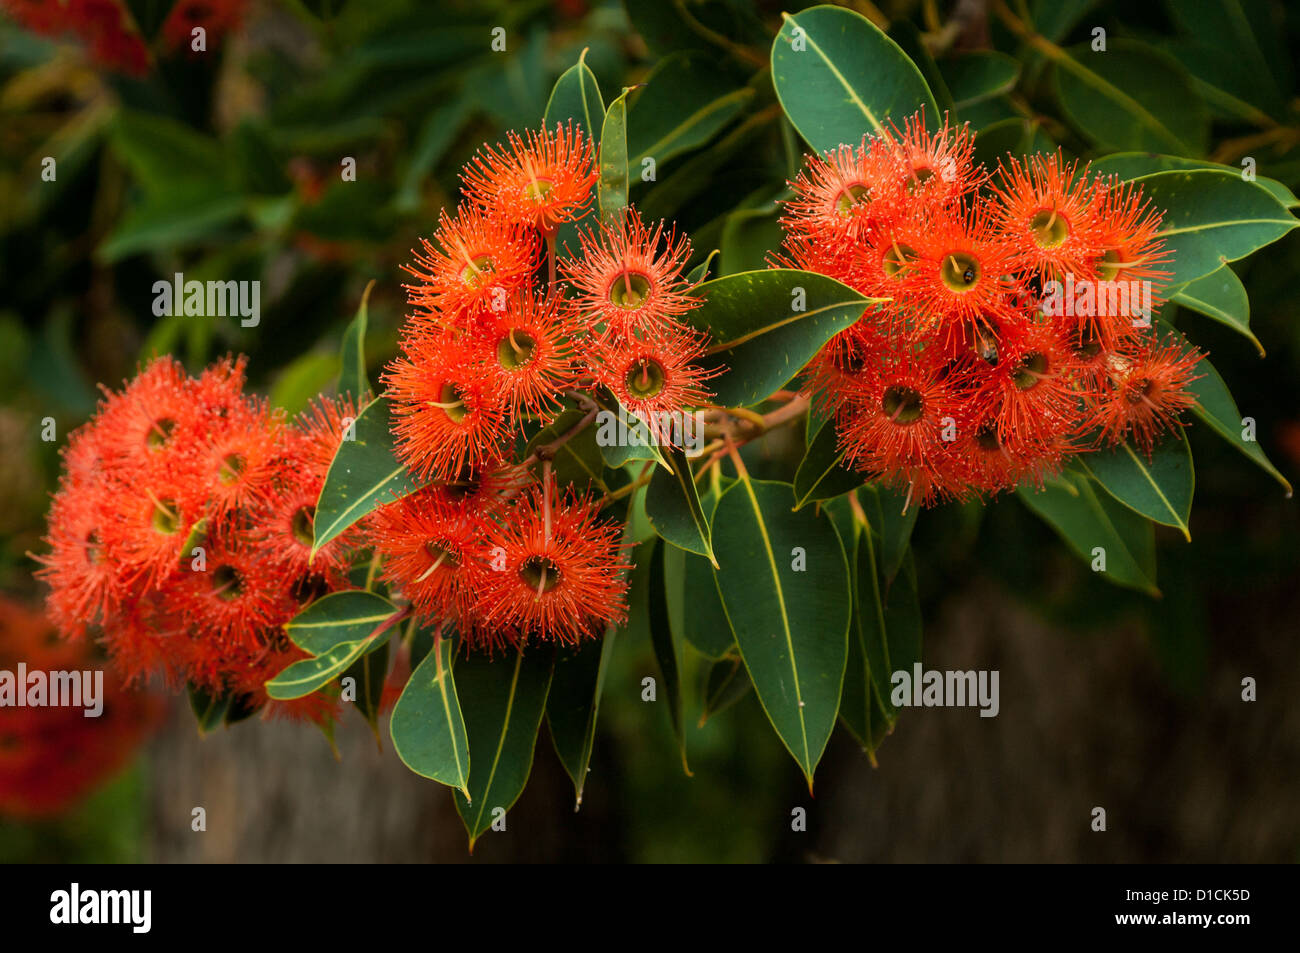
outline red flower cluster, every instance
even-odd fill
[[[537,487],[530,466],[540,463],[548,473],[545,452],[517,461],[515,436],[551,424],[577,391],[603,388],[628,411],[651,423],[704,400],[706,372],[692,361],[703,353],[704,338],[680,320],[694,305],[681,270],[690,253],[689,242],[664,226],[647,227],[631,208],[581,235],[576,255],[557,261],[557,231],[587,213],[597,177],[590,141],[572,125],[509,137],[504,146],[484,148],[463,173],[465,201],[417,251],[408,292],[413,311],[403,332],[401,353],[384,374],[400,460],[431,486],[378,512],[373,525],[386,576],[429,618],[452,621],[472,643],[521,642],[532,636],[569,642],[601,633],[625,614],[625,589],[617,530],[601,521],[589,491],[559,494],[545,476]]]
[[[0,7],[19,24],[36,33],[56,38],[71,33],[85,46],[92,60],[105,68],[129,75],[138,76],[147,73],[150,63],[149,48],[124,0],[0,0]],[[180,0],[172,8],[162,27],[162,41],[166,48],[191,50],[193,27],[204,27],[209,50],[224,35],[237,27],[245,12],[248,0]]]
[[[321,549],[309,563],[315,506],[328,468],[354,409],[350,401],[321,399],[309,413],[290,423],[262,400],[244,395],[243,361],[223,360],[194,379],[172,358],[158,358],[118,393],[108,392],[91,421],[71,435],[63,453],[64,471],[51,508],[48,553],[38,574],[50,584],[49,613],[60,629],[73,638],[95,629],[118,667],[130,681],[156,670],[216,695],[239,697],[254,707],[268,702],[262,683],[305,654],[289,641],[282,626],[307,603],[326,592],[348,587],[346,572],[355,535],[343,535]],[[334,702],[318,693],[296,702],[275,703],[274,709],[320,720],[332,714]]]
[[[919,115],[898,129],[808,160],[781,220],[787,236],[773,264],[823,273],[883,302],[869,306],[859,321],[833,338],[809,366],[809,383],[824,411],[832,415],[847,461],[921,503],[994,493],[1057,471],[1065,457],[1099,443],[1132,440],[1148,453],[1161,431],[1178,424],[1178,414],[1194,400],[1188,389],[1200,354],[1155,343],[1152,316],[1160,301],[1154,287],[1167,276],[1159,213],[1143,200],[1141,187],[1095,176],[1056,155],[1009,160],[992,180],[973,160],[973,139],[965,127],[928,131]]]
[[[63,812],[124,765],[162,713],[162,704],[154,695],[125,691],[111,673],[104,673],[102,711],[98,717],[88,718],[81,707],[0,707],[0,814],[27,819],[52,817]],[[17,674],[19,663],[25,663],[27,672],[82,672],[101,667],[87,643],[74,644],[61,640],[43,615],[7,598],[0,597],[0,671]]]

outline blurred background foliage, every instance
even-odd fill
[[[27,552],[39,549],[48,494],[57,479],[57,443],[40,440],[41,420],[53,416],[61,436],[91,413],[100,381],[113,387],[153,353],[174,352],[194,372],[224,352],[248,353],[252,385],[292,412],[336,382],[340,336],[370,280],[370,376],[392,355],[404,308],[402,264],[457,196],[457,171],[482,143],[539,123],[555,79],[584,54],[607,100],[633,85],[628,124],[634,203],[646,218],[672,218],[692,236],[698,263],[715,248],[714,274],[758,268],[779,240],[778,206],[806,148],[778,108],[767,58],[783,10],[805,6],[764,0],[473,0],[255,0],[199,54],[160,41],[167,4],[128,2],[150,54],[138,76],[103,67],[75,36],[42,36],[0,16],[0,592],[39,601]],[[1300,526],[1277,484],[1203,427],[1189,429],[1198,473],[1190,546],[1175,531],[1157,528],[1161,599],[1106,585],[1018,501],[941,508],[922,514],[913,537],[926,632],[956,598],[976,587],[1028,606],[1067,637],[1099,638],[1138,625],[1170,696],[1194,702],[1206,692],[1216,652],[1241,635],[1224,605],[1251,593],[1261,605],[1295,587]],[[1133,3],[1048,0],[1014,4],[1013,16],[1059,47],[1090,43],[1100,25],[1116,51],[1107,79],[1167,121],[1189,154],[1237,166],[1246,155],[1290,189],[1300,188],[1300,109],[1294,72],[1300,7],[1268,0]],[[638,680],[653,663],[647,638],[634,632],[608,687],[596,765],[618,766],[596,778],[624,823],[605,856],[641,860],[760,860],[782,855],[775,845],[800,780],[751,695],[688,737],[693,778],[685,777],[666,717],[648,733]],[[1156,148],[1113,107],[1061,77],[1037,45],[1009,29],[996,1],[846,3],[881,26],[917,61],[941,104],[978,130],[982,155],[1057,147],[1079,157]],[[1300,239],[1296,233],[1234,267],[1255,306],[1248,321],[1266,356],[1238,331],[1171,305],[1164,312],[1212,357],[1275,463],[1293,484],[1300,472],[1300,323],[1295,319]],[[152,763],[101,793],[61,825],[0,825],[0,858],[129,860],[150,855],[141,789],[168,764]],[[261,322],[153,315],[153,284],[180,271],[188,279],[261,280]],[[803,448],[768,442],[748,448],[755,476],[788,470]],[[1295,635],[1294,616],[1254,624]],[[648,155],[656,161],[652,182],[634,178]],[[56,180],[42,180],[45,157],[56,159]],[[492,49],[496,27],[504,28],[505,50]],[[861,755],[833,745],[827,759]],[[685,677],[704,677],[697,658]]]

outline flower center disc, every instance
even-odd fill
[[[152,526],[158,532],[170,535],[179,531],[179,518],[175,502],[170,500],[156,501],[152,517]]]
[[[915,256],[915,251],[907,245],[894,245],[887,250],[882,259],[882,267],[886,275],[891,278],[896,276],[908,266],[910,257]]]
[[[561,576],[560,571],[553,561],[546,557],[540,556],[532,556],[523,561],[518,571],[521,581],[531,590],[535,591],[548,592],[560,583]]]
[[[1069,235],[1069,229],[1068,224],[1060,213],[1050,210],[1041,210],[1030,219],[1030,228],[1035,241],[1041,248],[1050,248],[1058,246],[1064,242]]]
[[[170,438],[176,426],[173,420],[165,418],[154,421],[146,437],[146,444],[150,449],[160,450]]]
[[[981,273],[979,262],[975,257],[967,253],[959,252],[945,256],[940,269],[940,278],[948,289],[957,293],[965,293],[971,291],[978,285]]]
[[[506,370],[516,370],[528,364],[533,357],[536,346],[536,340],[526,332],[517,329],[513,329],[499,340],[496,351],[499,365]]]
[[[456,569],[459,565],[459,558],[453,550],[434,540],[427,540],[424,546],[425,551],[432,561],[431,568],[436,565],[440,568]]]
[[[453,423],[460,424],[469,413],[456,386],[451,383],[445,383],[442,387],[440,394],[440,407]]]
[[[315,507],[311,505],[300,506],[294,513],[290,522],[292,535],[302,546],[311,547],[314,542],[314,525]]]
[[[609,298],[612,303],[627,310],[636,310],[644,304],[650,292],[650,282],[644,275],[633,273],[618,276],[611,285],[609,292]]]
[[[495,264],[492,256],[484,254],[470,259],[461,271],[461,280],[468,288],[480,288],[495,271]]]
[[[886,389],[882,397],[881,406],[883,411],[893,422],[904,425],[913,423],[923,416],[923,400],[921,394],[913,388],[903,385],[893,385]]]
[[[220,482],[226,485],[234,483],[242,473],[245,467],[245,461],[243,456],[237,453],[231,453],[224,458],[219,469],[218,476]]]
[[[914,169],[912,177],[907,181],[907,189],[910,194],[915,192],[934,176],[933,170],[927,167],[920,167]]]
[[[213,594],[226,601],[231,601],[239,597],[242,593],[242,579],[239,573],[234,567],[227,565],[220,565],[212,574]]]
[[[1112,281],[1116,279],[1122,269],[1116,266],[1120,263],[1120,257],[1118,251],[1114,249],[1108,249],[1096,260],[1096,266],[1098,277],[1101,281]]]
[[[626,376],[625,381],[627,387],[632,396],[639,399],[653,398],[661,392],[665,384],[665,373],[663,367],[655,360],[643,357],[632,365]]]
[[[999,450],[1001,446],[994,421],[989,420],[980,426],[976,434],[976,443],[983,450],[991,452]]]
[[[865,205],[871,202],[871,194],[869,188],[860,184],[853,184],[844,188],[837,197],[835,206],[838,213],[844,217],[848,217],[851,213],[852,208],[856,205]]]
[[[544,202],[554,187],[553,183],[549,179],[539,178],[531,182],[525,189],[525,195],[529,201],[538,204]]]
[[[1144,378],[1131,382],[1128,386],[1126,394],[1126,398],[1128,402],[1135,405],[1141,403],[1145,398],[1149,398],[1154,386],[1152,381],[1148,378]]]
[[[1028,390],[1034,387],[1048,370],[1048,360],[1042,353],[1034,352],[1025,355],[1020,362],[1020,366],[1012,375],[1013,382],[1019,390]]]

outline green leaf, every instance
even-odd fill
[[[743,472],[739,481],[722,494],[715,513],[714,546],[721,568],[714,575],[744,663],[766,714],[812,787],[812,775],[835,725],[845,669],[851,600],[848,568],[839,535],[828,519],[809,510],[793,511],[793,490],[789,484],[752,480]]]
[[[244,202],[242,198],[224,191],[214,190],[211,185],[191,183],[166,190],[151,196],[123,216],[96,250],[96,258],[107,264],[113,264],[132,255],[148,251],[173,250],[213,238],[226,226],[238,221],[243,216]]]
[[[919,514],[919,507],[911,504],[905,492],[869,484],[860,491],[862,506],[870,518],[872,530],[878,538],[877,560],[879,571],[887,586],[894,580],[909,550],[910,539]]]
[[[1182,285],[1217,271],[1224,264],[1244,257],[1282,237],[1297,226],[1297,220],[1276,197],[1260,186],[1243,180],[1237,174],[1206,170],[1160,172],[1133,179],[1143,187],[1143,197],[1165,213],[1157,236],[1163,239],[1172,261],[1161,265],[1161,269],[1173,271],[1168,286]]]
[[[615,410],[604,409],[596,418],[595,439],[607,467],[617,469],[632,461],[653,461],[671,469],[671,465],[665,460],[654,435],[647,423],[619,403]]]
[[[646,492],[645,503],[646,516],[661,538],[675,546],[714,561],[709,522],[702,509],[689,462],[683,449],[674,446],[669,452],[672,466],[671,472],[662,468],[657,468],[651,479]]]
[[[1171,296],[1170,300],[1182,306],[1207,316],[1237,331],[1253,343],[1262,357],[1265,353],[1264,347],[1249,328],[1250,307],[1246,289],[1231,268],[1226,264],[1218,270],[1183,286]]]
[[[339,385],[338,389],[342,393],[350,394],[358,401],[364,400],[370,389],[366,369],[365,350],[364,346],[368,320],[368,300],[375,283],[373,279],[366,285],[360,305],[353,319],[345,330],[341,347]]]
[[[602,126],[599,155],[599,179],[597,191],[601,215],[607,219],[620,215],[627,206],[629,183],[626,102],[629,90],[625,89],[610,105]]]
[[[279,374],[268,396],[272,406],[282,408],[292,415],[299,413],[307,408],[310,402],[332,383],[337,373],[338,361],[331,353],[309,351],[293,359]]]
[[[286,630],[293,643],[314,657],[291,664],[265,684],[270,698],[286,700],[302,697],[318,689],[342,673],[363,654],[374,651],[386,642],[399,612],[394,605],[382,597],[364,590],[347,590],[329,594],[315,601],[286,624]]]
[[[864,136],[879,132],[889,118],[899,123],[924,107],[928,125],[938,121],[938,107],[918,68],[895,43],[862,15],[839,7],[817,6],[796,14],[783,13],[784,23],[773,44],[771,58],[773,84],[785,113],[804,139],[818,152],[826,152],[843,143],[857,146]]]
[[[1202,376],[1189,385],[1189,390],[1196,395],[1196,402],[1192,407],[1192,412],[1211,428],[1280,483],[1289,498],[1292,493],[1291,484],[1272,464],[1256,440],[1244,438],[1245,427],[1242,416],[1225,382],[1207,358],[1201,357],[1196,370]],[[1157,321],[1157,327],[1162,338],[1178,342],[1185,349],[1190,346],[1181,333],[1162,321]]]
[[[784,237],[777,203],[771,202],[762,207],[736,210],[728,215],[722,228],[719,273],[724,276],[764,268],[766,264],[768,253],[779,247]]]
[[[456,791],[455,802],[469,835],[471,852],[476,839],[493,824],[495,809],[508,811],[522,792],[531,770],[537,736],[553,672],[553,652],[537,645],[526,654],[511,652],[493,656],[475,652],[456,662],[455,673],[458,692],[473,701],[464,712],[470,762],[475,766],[469,775],[468,796]]]
[[[1003,53],[992,51],[974,51],[955,54],[940,61],[938,65],[952,94],[956,108],[960,109],[1011,91],[1019,79],[1020,71],[1019,61]]]
[[[585,783],[594,746],[600,702],[617,636],[617,629],[611,626],[602,639],[586,641],[576,648],[561,649],[557,652],[553,679],[546,703],[546,715],[555,751],[575,787],[575,810],[581,806]]]
[[[593,144],[598,144],[602,134],[606,111],[596,78],[585,62],[585,48],[577,64],[565,71],[556,83],[545,110],[544,125],[553,129],[557,123],[573,120]],[[556,241],[557,250],[567,249],[576,254],[580,246],[579,227],[589,222],[593,213],[589,210],[581,219],[561,224]]]
[[[413,672],[394,708],[390,720],[390,733],[396,753],[406,766],[415,773],[447,785],[467,794],[470,771],[469,745],[453,669],[457,639],[435,637],[433,650],[429,651]]]
[[[200,185],[211,191],[225,191],[231,166],[225,159],[221,142],[197,132],[190,126],[164,116],[123,108],[118,113],[110,131],[110,140],[117,153],[147,192],[156,193],[172,191],[178,186]]]
[[[227,696],[216,696],[201,688],[188,684],[187,691],[191,709],[195,717],[200,735],[206,735],[224,723],[231,704],[231,698]]]
[[[710,382],[716,404],[727,406],[746,406],[762,401],[789,382],[833,335],[856,322],[870,305],[878,302],[837,281],[816,273],[787,269],[767,269],[737,274],[705,282],[692,291],[704,301],[687,316],[692,325],[710,335],[709,356],[700,363],[722,372]]]
[[[393,202],[395,209],[404,212],[416,212],[420,206],[420,190],[423,180],[432,174],[438,164],[451,147],[458,133],[471,112],[469,100],[459,97],[442,105],[429,115],[411,149],[409,159]]]
[[[859,532],[852,580],[854,599],[841,717],[849,731],[873,755],[885,735],[892,730],[899,713],[891,701],[891,679],[894,671],[908,671],[921,660],[922,626],[913,560],[908,553],[894,584],[888,584],[883,574],[880,555],[883,542],[879,528],[874,524]]]
[[[666,594],[669,617],[676,641],[686,643],[706,658],[717,660],[728,654],[735,647],[735,638],[713,577],[712,565],[704,558],[671,545],[664,550]],[[710,493],[702,501],[706,514],[711,517],[717,501]]]
[[[682,654],[680,642],[675,636],[670,620],[666,593],[665,554],[669,546],[656,540],[649,548],[649,634],[661,677],[661,692],[666,698],[673,732],[677,742],[684,772],[691,775],[687,757],[684,712],[685,697],[682,685]]]
[[[1023,157],[1038,153],[1052,153],[1056,151],[1056,147],[1043,131],[1038,121],[1019,118],[1009,118],[989,124],[977,132],[975,138],[975,161],[989,169],[993,169],[1003,162],[1009,154],[1016,157]]]
[[[1205,160],[1190,159],[1178,156],[1161,155],[1144,152],[1125,152],[1106,156],[1092,163],[1091,171],[1099,175],[1116,175],[1123,179],[1132,179],[1158,172],[1190,170],[1215,170],[1241,176],[1242,169]],[[1260,176],[1255,179],[1255,184],[1267,190],[1284,205],[1289,208],[1299,206],[1300,202],[1289,188],[1275,179]]]
[[[843,463],[843,452],[839,448],[836,430],[833,421],[825,421],[817,430],[796,473],[793,484],[796,510],[811,502],[834,498],[850,491],[866,482],[866,476]]]
[[[1072,550],[1091,566],[1104,553],[1105,563],[1103,574],[1112,582],[1158,596],[1155,578],[1155,558],[1153,529],[1150,522],[1105,494],[1099,496],[1091,479],[1084,475],[1067,471],[1059,480],[1048,482],[1040,492],[1022,485],[1016,492],[1028,507],[1052,526]]]
[[[351,665],[340,677],[340,684],[349,677],[353,679],[357,694],[354,705],[370,726],[379,743],[378,725],[384,685],[386,681],[390,650],[390,642],[385,640],[378,650],[364,654]]]
[[[1178,528],[1190,542],[1190,532],[1188,526],[1194,488],[1194,472],[1191,452],[1185,436],[1181,432],[1169,434],[1155,447],[1149,460],[1126,443],[1084,455],[1079,458],[1080,463],[1114,498],[1138,513],[1158,523]]]
[[[645,158],[653,158],[658,169],[673,157],[706,144],[746,107],[756,92],[750,87],[737,88],[718,67],[717,59],[713,54],[696,51],[683,51],[663,58],[651,72],[631,105],[628,118],[628,147],[631,168],[640,169]]]
[[[381,397],[370,402],[354,421],[355,439],[342,441],[328,472],[318,503],[315,517],[313,554],[375,508],[414,492],[421,485],[396,458],[393,451],[391,412],[388,401]]]
[[[1114,150],[1127,149],[1195,155],[1203,155],[1208,138],[1209,117],[1188,76],[1176,60],[1152,46],[1132,40],[1111,39],[1104,52],[1094,52],[1087,43],[1069,49],[1055,61],[1055,86],[1064,112],[1084,135],[1096,144]]]
[[[899,17],[891,20],[886,35],[898,45],[902,51],[917,68],[935,99],[940,116],[946,113],[955,115],[955,106],[952,94],[945,79],[933,57],[927,48],[919,30],[907,18]]]
[[[577,63],[564,72],[556,82],[545,110],[544,125],[551,129],[558,123],[573,120],[589,140],[595,140],[602,132],[605,116],[605,109],[596,77],[585,63],[586,49],[584,49]]]
[[[720,253],[718,249],[714,249],[708,255],[703,262],[696,266],[687,274],[686,279],[688,285],[695,286],[707,280],[711,264],[716,256]]]
[[[706,682],[704,688],[699,727],[703,727],[708,720],[729,708],[748,694],[752,686],[739,654],[729,655],[710,665],[705,673]]]
[[[597,443],[597,427],[590,424],[569,439],[554,452],[553,469],[556,479],[562,484],[574,483],[582,489],[591,484],[603,489],[607,488],[601,449]],[[574,408],[562,412],[553,423],[539,432],[527,445],[524,456],[531,455],[538,446],[555,440],[575,427],[586,416],[584,411]]]

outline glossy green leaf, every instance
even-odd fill
[[[187,687],[187,693],[192,713],[194,714],[200,735],[206,735],[224,723],[232,701],[229,696],[217,696],[190,683]]]
[[[312,400],[331,387],[337,376],[339,363],[335,356],[326,352],[309,351],[291,360],[278,375],[268,395],[271,404],[294,415],[306,410]]]
[[[1115,150],[1131,149],[1202,156],[1208,139],[1209,117],[1189,78],[1175,59],[1147,44],[1125,39],[1109,39],[1105,51],[1093,51],[1088,43],[1071,48],[1055,64],[1055,85],[1062,108],[1075,126],[1094,143]]]
[[[600,448],[597,443],[597,426],[592,422],[571,437],[555,451],[553,458],[553,471],[558,482],[562,484],[572,483],[583,489],[590,483],[605,489],[604,463]],[[552,424],[540,431],[527,445],[525,455],[530,455],[540,445],[553,441],[576,427],[585,416],[585,412],[576,408],[563,411]]]
[[[1123,179],[1132,179],[1158,172],[1192,170],[1215,170],[1240,176],[1243,169],[1204,160],[1190,159],[1185,157],[1154,154],[1147,152],[1122,152],[1103,157],[1090,164],[1091,171],[1099,175],[1116,175]],[[1296,207],[1300,202],[1289,188],[1277,180],[1259,175],[1254,183],[1268,191],[1284,205],[1290,208]]]
[[[1292,492],[1291,484],[1269,460],[1256,439],[1246,439],[1247,429],[1242,416],[1225,382],[1207,358],[1203,358],[1198,362],[1196,372],[1202,376],[1190,384],[1189,388],[1196,396],[1196,402],[1192,407],[1193,413],[1211,428],[1281,484],[1289,498]],[[1161,338],[1179,342],[1184,349],[1191,346],[1176,329],[1163,322],[1156,322]]]
[[[699,285],[693,293],[702,298],[702,305],[687,316],[692,325],[709,334],[708,357],[700,363],[723,370],[710,384],[716,403],[726,406],[745,406],[758,403],[789,382],[832,336],[857,321],[874,300],[837,281],[816,273],[787,269],[767,269],[722,277]]]
[[[123,216],[96,250],[96,258],[107,264],[113,264],[132,255],[151,251],[172,250],[210,240],[241,219],[245,206],[243,198],[206,185],[190,183],[165,190],[151,196]]]
[[[672,447],[668,453],[673,471],[657,468],[647,488],[645,500],[646,516],[662,539],[675,546],[713,560],[710,525],[703,511],[687,457],[682,448]]]
[[[911,21],[903,17],[898,17],[891,20],[886,34],[890,40],[894,41],[918,70],[935,100],[940,117],[945,113],[955,116],[956,108],[952,94],[942,72],[929,51],[919,30]]]
[[[453,664],[457,643],[457,639],[435,637],[434,646],[413,671],[393,710],[390,721],[390,731],[395,751],[406,766],[416,773],[466,793],[471,768],[467,733],[459,698]]]
[[[1056,151],[1056,146],[1046,135],[1037,121],[1020,118],[1009,118],[998,121],[978,130],[975,137],[975,161],[991,170],[1005,163],[1008,155],[1021,157],[1042,153],[1050,154]]]
[[[602,409],[595,421],[595,439],[601,455],[608,467],[619,469],[634,460],[653,461],[670,468],[653,433],[647,423],[617,403],[613,409]]]
[[[720,254],[719,249],[714,249],[708,255],[705,260],[696,266],[687,274],[686,279],[687,284],[693,286],[700,284],[707,279],[710,271],[710,267],[716,256]]]
[[[372,279],[365,288],[360,305],[353,319],[345,330],[341,347],[340,364],[339,393],[349,394],[359,402],[371,391],[366,369],[365,348],[365,339],[368,322],[368,300],[375,283]]]
[[[544,125],[553,129],[556,124],[572,120],[581,127],[592,143],[598,143],[602,133],[606,112],[596,78],[585,62],[586,50],[584,50],[577,63],[562,74],[554,87],[544,115]],[[578,221],[562,223],[556,237],[557,250],[567,250],[576,254],[580,246],[579,229],[590,224],[593,214],[590,210]]]
[[[832,421],[826,421],[818,429],[808,446],[806,454],[800,463],[794,479],[794,495],[797,509],[811,502],[834,498],[861,486],[866,480],[866,475],[844,464],[843,453],[839,448],[836,429]]]
[[[546,715],[555,751],[575,787],[575,810],[580,806],[594,746],[597,721],[605,681],[617,638],[617,629],[612,626],[601,640],[587,640],[575,648],[563,648],[557,651],[553,678],[546,705]]]
[[[703,727],[710,718],[722,713],[748,694],[753,687],[739,654],[727,656],[709,666],[704,673],[705,681],[699,721],[699,727]]]
[[[772,202],[758,208],[736,210],[728,215],[722,229],[719,274],[723,276],[765,268],[770,253],[779,247],[784,237],[784,232],[780,224],[780,212],[776,203]]]
[[[384,640],[377,650],[362,654],[340,677],[340,686],[350,677],[354,679],[355,693],[354,706],[370,726],[379,743],[378,722],[381,712],[382,696],[387,677],[391,640]]]
[[[663,58],[650,73],[629,109],[628,122],[628,148],[631,168],[639,173],[644,159],[651,157],[659,168],[675,156],[707,144],[754,98],[755,90],[747,87],[737,88],[720,68],[715,55],[698,51],[683,51]]]
[[[975,103],[1006,93],[1013,89],[1020,75],[1020,62],[1004,53],[984,50],[960,53],[944,58],[938,64],[952,95],[956,108],[960,110]]]
[[[843,143],[858,146],[864,136],[876,133],[891,119],[901,125],[903,120],[924,107],[928,124],[937,122],[939,109],[918,68],[897,45],[861,14],[839,7],[817,6],[795,14],[785,13],[781,30],[773,42],[771,60],[773,84],[784,111],[804,139],[818,152],[826,152]]]
[[[869,484],[858,491],[861,504],[870,519],[870,525],[878,540],[877,556],[878,570],[887,586],[894,580],[902,565],[909,550],[911,536],[921,509],[909,500],[905,492]]]
[[[377,650],[387,639],[399,611],[387,599],[365,590],[347,590],[329,594],[315,601],[286,624],[286,631],[293,643],[314,657],[292,663],[265,684],[271,698],[286,700],[302,697],[318,689],[342,673],[365,653]]]
[[[354,439],[343,439],[329,469],[318,503],[315,516],[313,553],[377,507],[413,492],[421,485],[396,458],[393,449],[391,412],[388,401],[381,397],[370,402],[354,421]]]
[[[1156,522],[1178,528],[1190,540],[1188,524],[1194,489],[1194,471],[1191,452],[1184,434],[1167,434],[1154,448],[1150,459],[1127,443],[1111,448],[1105,448],[1079,457],[1080,464],[1116,499],[1138,513]]]
[[[704,558],[671,545],[664,552],[665,566],[666,596],[670,622],[677,640],[688,644],[697,652],[709,659],[720,659],[734,649],[735,639],[713,577],[711,564]],[[718,497],[707,493],[702,500],[704,511],[711,520]]]
[[[913,665],[921,661],[922,626],[913,560],[908,553],[893,584],[887,582],[881,566],[882,537],[877,526],[859,530],[852,580],[854,600],[841,717],[850,731],[869,753],[874,753],[884,736],[893,729],[899,713],[891,701],[891,680],[894,671],[910,671]]]
[[[1090,565],[1101,565],[1099,559],[1104,555],[1105,569],[1099,571],[1113,583],[1157,595],[1153,526],[1148,520],[1101,492],[1088,476],[1067,471],[1059,480],[1049,481],[1041,491],[1023,485],[1016,491],[1028,507],[1052,526],[1072,550]]]
[[[691,774],[687,756],[685,730],[685,695],[682,684],[683,664],[681,642],[675,635],[669,616],[665,568],[665,552],[669,547],[661,541],[657,541],[649,548],[649,634],[661,677],[661,684],[658,695],[667,705],[674,735],[677,741],[683,769],[687,775]]]
[[[1172,295],[1170,300],[1179,305],[1204,315],[1237,331],[1253,343],[1262,357],[1266,351],[1249,327],[1250,306],[1246,290],[1240,280],[1227,264],[1216,271],[1184,286]]]
[[[457,790],[455,802],[469,835],[471,851],[477,838],[493,824],[495,810],[508,811],[522,792],[531,770],[539,727],[545,708],[553,670],[553,651],[536,645],[525,654],[513,652],[495,654],[472,653],[455,663],[457,693],[468,700],[464,712],[470,762],[474,766],[469,775],[468,797]]]
[[[716,509],[714,543],[720,567],[715,575],[721,597],[747,669],[764,710],[809,783],[836,721],[845,669],[851,600],[848,567],[838,533],[827,518],[808,509],[794,512],[792,488],[789,484],[752,480],[746,474],[723,494]]]
[[[603,121],[599,154],[599,179],[597,189],[598,203],[602,216],[608,219],[621,214],[628,204],[629,176],[627,130],[627,89],[610,104]]]
[[[1172,261],[1161,265],[1162,269],[1172,271],[1168,286],[1181,285],[1215,272],[1227,262],[1237,260],[1279,239],[1297,226],[1297,220],[1277,198],[1259,185],[1241,180],[1240,175],[1209,170],[1156,172],[1133,180],[1142,186],[1144,198],[1165,212],[1158,235],[1163,241]]]
[[[585,63],[586,53],[585,49],[576,64],[565,71],[556,82],[545,110],[544,125],[552,129],[556,124],[573,120],[589,139],[600,135],[605,117],[605,109],[596,77]]]

